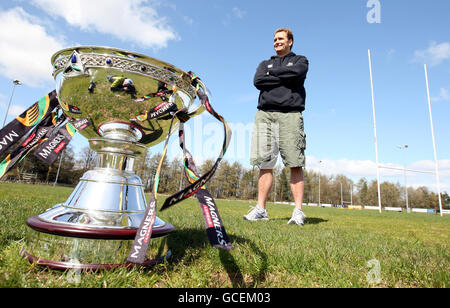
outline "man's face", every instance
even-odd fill
[[[275,34],[274,39],[274,48],[277,54],[277,55],[282,56],[290,52],[291,47],[293,42],[291,41],[293,40],[288,40],[287,33],[284,31],[280,31]]]

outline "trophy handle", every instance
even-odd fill
[[[188,113],[189,118],[190,117],[193,117],[199,115],[203,112],[205,111],[205,109],[204,105],[200,103],[194,110]]]

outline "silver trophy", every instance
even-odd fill
[[[176,117],[171,128],[172,113],[184,108],[191,117],[204,111],[202,104],[194,105],[195,93],[189,74],[167,63],[141,54],[108,47],[85,46],[64,49],[54,54],[51,60],[60,104],[66,116],[74,120],[86,121],[90,125],[79,132],[89,140],[90,147],[97,153],[97,167],[85,173],[76,188],[65,202],[54,206],[43,213],[28,219],[27,223],[31,228],[29,243],[23,252],[27,258],[42,265],[60,269],[73,268],[96,269],[133,265],[124,263],[147,206],[143,182],[132,170],[136,158],[145,154],[146,149],[161,142],[178,127],[179,121]],[[155,264],[170,255],[165,236],[175,229],[172,225],[157,217],[153,228],[152,243],[145,265]]]

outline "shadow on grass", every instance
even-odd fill
[[[316,224],[328,222],[329,221],[321,218],[307,217],[305,221],[305,224]],[[270,221],[284,221],[288,222],[291,217],[286,217],[288,218],[278,218],[270,219]]]
[[[306,224],[317,224],[325,222],[328,222],[328,220],[325,220],[321,218],[315,218],[313,217],[309,218],[307,217],[305,221]]]
[[[242,237],[231,235],[229,237],[234,248],[237,245],[247,245],[253,253],[255,255],[260,257],[261,261],[258,272],[252,275],[252,280],[246,282],[233,254],[233,249],[229,250],[219,249],[219,254],[220,260],[232,284],[233,288],[241,288],[252,287],[260,284],[265,281],[267,268],[267,255],[263,252],[251,241]],[[172,250],[173,254],[170,262],[175,264],[181,262],[185,265],[189,265],[196,262],[201,253],[201,249],[205,249],[209,244],[205,230],[197,229],[186,229],[184,230],[177,230],[171,233],[168,237],[168,247]]]

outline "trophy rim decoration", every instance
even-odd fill
[[[100,90],[103,94],[102,100],[111,102],[109,108],[101,111],[102,115],[91,119],[93,126],[79,132],[86,138],[105,137],[102,127],[128,126],[129,140],[145,144],[147,147],[151,147],[163,141],[167,127],[163,128],[161,134],[152,130],[154,121],[136,120],[142,111],[148,112],[149,104],[145,108],[137,101],[154,91],[160,91],[152,87],[142,87],[142,83],[148,78],[156,82],[164,84],[171,93],[169,97],[173,100],[178,108],[185,108],[190,117],[201,114],[206,109],[202,104],[194,105],[197,94],[189,73],[167,62],[139,53],[118,48],[105,46],[80,45],[62,49],[52,55],[51,62],[53,69],[52,75],[56,82],[58,99],[63,111],[67,116],[77,119],[93,115],[92,104],[99,101],[95,100],[96,94],[84,96],[85,100],[78,98],[78,102],[72,105],[78,108],[79,113],[75,113],[71,108],[71,101],[75,91],[64,85],[67,79],[83,76],[86,81],[90,76],[93,80],[97,78],[104,87]],[[123,92],[114,90],[106,91],[103,78],[118,78],[119,75],[140,82],[141,86],[136,86],[137,94],[142,97],[133,100],[125,96]],[[115,91],[116,96],[123,96],[117,99],[111,95],[110,91]],[[179,123],[175,123],[170,135],[177,129]],[[108,114],[108,110],[115,110],[115,114]],[[85,88],[79,88],[83,92]],[[117,128],[112,129],[117,132]]]
[[[154,63],[163,65],[165,69],[173,73],[177,72],[182,74],[175,81],[177,86],[193,99],[196,97],[195,88],[192,86],[189,74],[183,70],[167,62],[136,52],[130,52],[126,50],[118,48],[105,46],[81,45],[65,48],[54,53],[51,58],[51,62],[53,66],[53,71],[52,76],[54,77],[64,69],[64,64],[66,64],[72,54],[71,52],[81,50],[100,50],[111,51],[121,53],[116,57],[121,58],[126,58],[130,56],[138,57],[140,58],[130,58],[130,60],[134,60],[134,62],[139,62],[139,64],[151,66],[155,67]],[[134,73],[149,76],[148,71],[148,67],[146,66],[144,70],[142,67],[126,67],[120,68],[126,71],[130,71]],[[93,66],[100,67],[110,68],[112,67],[105,62],[105,64],[98,64]],[[169,82],[174,80],[159,80]]]

